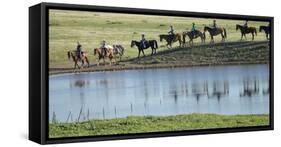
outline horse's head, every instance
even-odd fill
[[[70,50],[69,52],[68,50],[67,55],[69,60],[70,60],[71,54]]]
[[[160,39],[160,42],[164,41],[163,40],[163,35],[159,35]]]
[[[259,27],[259,32],[263,31],[262,30],[262,26]]]
[[[96,47],[94,50],[94,55],[96,55],[98,50]]]
[[[132,40],[131,43],[131,48],[135,46],[136,45],[136,41],[134,40]]]
[[[206,27],[205,25],[203,30],[205,33],[208,29],[207,25]]]
[[[237,23],[236,26],[236,32],[239,28],[239,25]]]

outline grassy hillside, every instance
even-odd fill
[[[160,43],[158,35],[167,33],[169,29],[169,25],[174,25],[176,32],[180,33],[187,30],[190,30],[192,22],[196,23],[198,29],[202,30],[204,25],[208,25],[212,23],[212,19],[187,18],[183,17],[150,16],[142,15],[120,14],[77,11],[54,10],[50,10],[50,19],[49,23],[50,27],[49,38],[49,55],[50,67],[69,65],[72,65],[72,62],[69,62],[66,56],[66,52],[69,50],[75,49],[78,40],[82,45],[83,50],[89,52],[89,56],[91,63],[95,62],[95,58],[93,55],[93,48],[99,47],[102,40],[106,40],[110,44],[121,44],[125,46],[126,50],[124,59],[129,59],[137,56],[137,49],[129,47],[131,40],[140,40],[141,33],[145,33],[147,39],[154,39],[158,40],[160,48],[159,50],[166,50],[165,42]],[[244,21],[230,20],[225,20],[217,19],[217,26],[226,27],[228,36],[227,41],[238,41],[240,38],[240,32],[235,30],[235,24],[244,24]],[[267,25],[267,22],[256,22],[250,21],[249,26],[259,27],[261,25]],[[262,33],[258,33],[256,40],[265,40],[265,35]],[[217,43],[222,39],[219,36],[214,38]],[[208,33],[206,42],[210,41]],[[152,50],[146,50],[148,55]],[[201,41],[198,38],[196,42]],[[251,39],[249,35],[247,39]],[[173,46],[177,46],[177,43]]]
[[[52,138],[66,137],[85,136],[105,135],[120,134],[137,133],[154,132],[169,131],[190,130],[204,129],[221,128],[241,127],[254,126],[260,126],[269,125],[269,115],[227,115],[205,114],[189,114],[187,115],[180,115],[163,117],[159,116],[133,116],[125,118],[120,118],[104,120],[92,120],[87,122],[73,123],[63,123],[49,124],[49,137]]]

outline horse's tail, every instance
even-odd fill
[[[203,32],[203,38],[205,42],[206,38],[206,35],[205,34],[207,33]]]
[[[68,50],[67,55],[69,60],[70,60],[71,54],[70,50],[69,52]]]
[[[156,50],[158,48],[158,44],[156,40],[155,41]]]
[[[257,31],[255,27],[254,32],[257,37]]]
[[[185,44],[186,40],[185,39],[186,35],[184,31],[182,34],[183,40],[183,44]]]
[[[223,28],[224,33],[224,37],[227,38],[227,33],[225,28]]]

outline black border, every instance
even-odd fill
[[[80,5],[69,4],[47,3],[41,3],[41,70],[41,81],[42,85],[41,92],[41,109],[42,113],[41,120],[41,144],[65,143],[76,142],[96,141],[111,140],[127,139],[160,137],[179,136],[186,135],[207,134],[224,133],[241,132],[250,131],[273,130],[274,128],[273,97],[273,77],[274,72],[273,68],[274,46],[273,47],[274,35],[274,17],[241,15],[212,13],[194,12],[176,11],[145,9],[140,9],[120,7],[106,7],[102,6]],[[270,124],[266,126],[245,127],[231,128],[204,129],[200,130],[192,130],[172,132],[141,133],[135,134],[110,135],[98,136],[69,137],[65,138],[49,138],[48,132],[49,132],[48,123],[49,117],[48,106],[49,102],[48,99],[49,95],[48,94],[49,74],[48,70],[49,64],[48,50],[49,46],[49,26],[49,19],[48,10],[50,9],[72,10],[83,11],[108,12],[115,13],[140,14],[155,15],[171,16],[192,17],[209,18],[226,19],[239,20],[244,19],[256,21],[266,21],[270,22],[271,27],[270,46],[270,62],[269,66],[270,72],[270,115]]]

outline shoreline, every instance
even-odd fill
[[[266,64],[270,64],[267,62],[249,62],[245,63],[239,62],[227,62],[229,63],[213,64],[173,64],[155,64],[147,65],[129,66],[125,67],[118,65],[117,66],[113,65],[114,66],[106,65],[92,66],[92,67],[80,69],[81,70],[65,69],[49,69],[49,76],[52,75],[66,74],[77,73],[96,72],[114,71],[133,70],[155,69],[168,68],[184,68],[199,67],[218,66],[226,66],[245,65],[256,65],[261,64],[265,65]],[[94,67],[99,67],[97,68]]]

